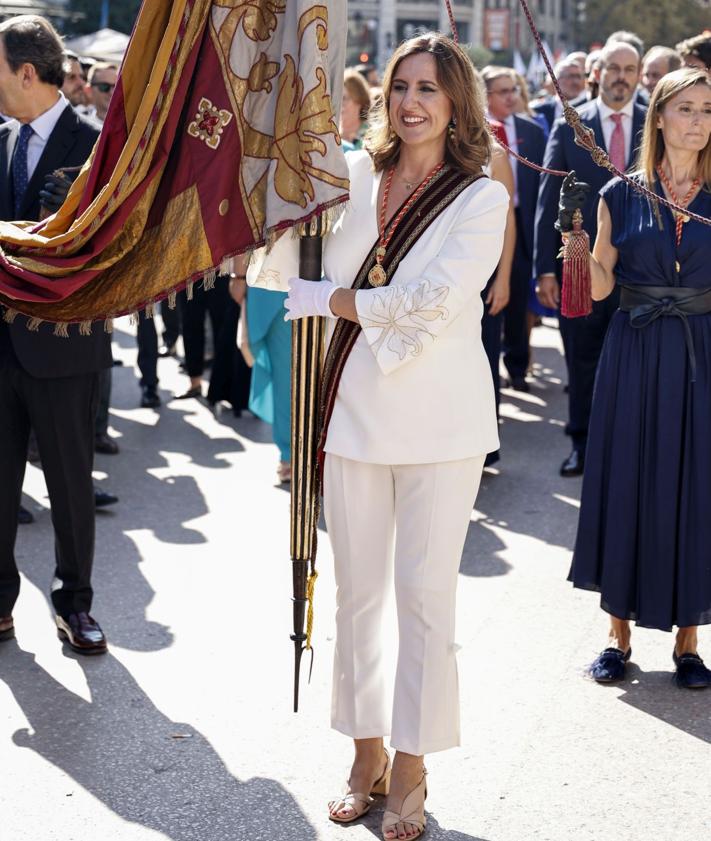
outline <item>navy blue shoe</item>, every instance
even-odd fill
[[[631,657],[632,649],[630,648],[625,652],[617,648],[611,647],[603,650],[589,667],[589,674],[597,683],[611,683],[623,680],[625,676],[626,664]]]
[[[673,660],[676,666],[676,672],[674,678],[676,683],[680,688],[693,689],[701,689],[711,687],[711,670],[708,669],[699,655],[691,653],[686,653],[679,656],[674,651],[673,656]]]

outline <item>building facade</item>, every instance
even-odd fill
[[[449,24],[444,0],[348,0],[349,12],[348,64],[373,63],[382,68],[396,45],[421,29],[437,29],[444,32],[449,32]],[[497,55],[512,54],[517,49],[527,60],[534,47],[534,40],[518,0],[453,0],[453,9],[461,43],[484,47]],[[577,40],[575,31],[579,9],[584,8],[585,0],[528,0],[536,25],[554,54],[574,48]]]

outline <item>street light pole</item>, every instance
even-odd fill
[[[110,0],[102,0],[101,14],[100,23],[100,29],[108,28],[109,24],[109,14]]]

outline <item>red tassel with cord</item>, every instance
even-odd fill
[[[561,313],[564,317],[571,318],[587,316],[592,312],[591,280],[589,263],[590,255],[590,241],[587,232],[582,228],[583,218],[580,209],[575,209],[573,216],[573,230],[564,234],[564,242],[561,254],[563,259],[561,305]]]

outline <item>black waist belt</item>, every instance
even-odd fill
[[[644,328],[659,317],[674,316],[681,320],[684,330],[691,371],[691,381],[696,382],[696,360],[692,337],[687,316],[711,313],[711,289],[692,289],[680,287],[629,285],[621,285],[620,310],[629,313],[631,327]]]

